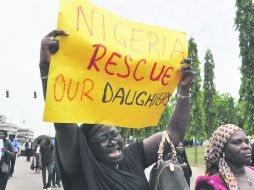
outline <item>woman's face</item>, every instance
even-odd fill
[[[180,142],[177,146],[176,148],[176,152],[181,153],[183,153],[184,149],[183,144]]]
[[[123,151],[124,143],[120,134],[116,128],[110,125],[103,125],[103,127],[102,127],[95,132],[89,139],[89,145],[91,149],[97,160],[102,162],[108,165],[112,165],[113,166],[117,164],[122,160],[123,156],[122,149]]]
[[[240,166],[248,164],[251,160],[251,147],[249,141],[249,140],[246,135],[243,131],[237,131],[230,137],[225,147],[225,159],[232,164]]]

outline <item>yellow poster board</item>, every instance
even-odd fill
[[[44,121],[66,123],[93,123],[110,124],[123,127],[138,128],[149,126],[156,126],[161,114],[178,83],[180,78],[180,61],[187,56],[188,52],[186,37],[185,33],[154,26],[146,25],[128,20],[107,11],[85,0],[60,0],[60,5],[58,21],[58,28],[66,31],[70,35],[67,37],[59,37],[60,48],[57,54],[52,56],[48,80],[46,100],[44,115]]]

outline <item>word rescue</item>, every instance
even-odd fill
[[[171,59],[177,55],[183,58],[185,57],[184,47],[181,41],[177,37],[171,38],[162,32],[158,33],[151,30],[154,28],[147,29],[134,24],[130,26],[122,19],[117,19],[112,21],[102,13],[95,9],[86,9],[82,6],[78,6],[76,14],[76,27],[75,31],[80,34],[87,36],[95,43],[85,46],[92,51],[86,52],[89,58],[81,63],[85,74],[90,73],[90,75],[86,78],[75,80],[68,76],[68,77],[61,73],[55,77],[53,94],[55,102],[68,101],[87,101],[91,102],[100,99],[101,103],[113,103],[121,105],[134,105],[151,107],[161,105],[165,106],[168,102],[171,94],[167,92],[172,74],[176,69],[170,64],[170,60],[165,62],[165,59]],[[159,85],[166,91],[162,93],[150,93],[148,89],[141,91],[133,90],[128,87],[125,88],[113,85],[115,84],[107,81],[103,89],[96,88],[96,83],[99,81],[92,77],[90,77],[99,72],[108,81],[107,78],[115,78],[115,81],[120,80],[133,81],[138,83],[143,82]],[[112,51],[112,44],[122,50],[121,51],[116,48]],[[95,97],[99,90],[102,97]],[[128,52],[125,55],[119,52]],[[142,55],[146,56],[150,58],[141,57]]]

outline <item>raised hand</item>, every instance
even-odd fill
[[[48,65],[50,63],[51,55],[56,53],[58,51],[59,47],[59,41],[54,37],[61,36],[68,36],[68,35],[65,31],[61,30],[53,30],[42,39],[41,43],[40,60],[40,66],[44,65],[42,64],[46,64]]]
[[[182,76],[179,84],[182,86],[187,87],[189,87],[195,75],[195,73],[191,68],[192,64],[190,59],[188,58],[184,58],[186,59],[183,59],[181,63],[185,65],[181,67],[180,70],[182,72]]]

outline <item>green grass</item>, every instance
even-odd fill
[[[190,164],[190,165],[197,166],[204,166],[204,156],[205,146],[198,146],[197,149],[197,163],[195,163],[195,147],[185,147],[186,152],[188,160]]]

